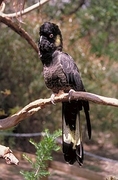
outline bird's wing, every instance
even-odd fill
[[[72,164],[77,160],[80,165],[82,165],[83,161],[83,153],[82,136],[81,131],[80,116],[80,112],[82,109],[82,105],[84,108],[84,110],[86,118],[88,131],[89,139],[91,135],[91,127],[89,115],[89,106],[88,101],[80,101],[82,100],[76,101],[74,100],[70,102],[63,102],[62,105],[62,111],[63,123],[62,127],[63,131],[63,149],[65,160],[71,164]],[[66,75],[67,81],[67,82],[70,86],[72,88],[77,91],[85,91],[84,88],[78,69],[72,58],[68,54],[62,53],[61,52],[60,58],[60,62],[62,66],[64,74]],[[78,114],[78,119],[77,117]]]
[[[84,91],[84,87],[81,79],[79,71],[75,63],[74,62],[74,61],[71,56],[66,53],[61,53],[60,57],[63,70],[67,78],[67,80],[70,85],[70,87],[71,85],[73,89],[77,91],[77,90],[80,91]]]
[[[83,83],[81,79],[81,78],[78,68],[74,62],[74,61],[71,56],[66,53],[64,53],[62,52],[60,56],[61,56],[60,59],[60,61],[62,65],[63,70],[67,78],[67,80],[73,90],[74,89],[76,91],[85,91]],[[81,101],[79,109],[81,110],[83,106],[86,118],[87,125],[88,135],[90,139],[91,137],[91,126],[89,114],[89,102],[87,101]]]

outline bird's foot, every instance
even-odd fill
[[[76,91],[72,89],[70,89],[69,94],[69,102],[70,102],[72,97],[72,93]]]
[[[53,105],[55,105],[54,98],[55,98],[55,94],[53,93],[50,98]]]

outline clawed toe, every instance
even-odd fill
[[[55,94],[52,94],[50,98],[53,105],[55,105],[54,98],[55,98]]]
[[[70,102],[72,97],[72,93],[75,92],[73,89],[70,89],[69,94],[69,102]]]

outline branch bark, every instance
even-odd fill
[[[4,158],[5,159],[7,164],[13,164],[18,165],[19,164],[19,160],[15,157],[9,147],[8,147],[1,145],[0,146],[0,157]]]
[[[4,0],[0,0],[0,7],[1,5]]]
[[[0,13],[4,12],[5,8],[5,3],[1,1],[0,2]]]
[[[13,127],[17,125],[23,120],[34,114],[36,112],[44,108],[48,105],[52,104],[51,99],[49,98],[47,99],[39,99],[30,103],[17,113],[13,115],[10,117],[5,118],[0,120],[0,130],[8,129],[9,128]],[[90,93],[86,92],[73,92],[72,90],[71,95],[71,100],[76,100],[74,99],[81,100],[87,100],[93,102],[97,104],[107,105],[111,106],[118,107],[118,99],[106,97]],[[55,103],[61,102],[64,101],[68,101],[69,97],[69,95],[68,93],[65,93],[55,96]]]
[[[17,33],[27,41],[38,54],[38,49],[37,45],[26,31],[22,28],[21,27],[21,26],[13,22],[10,18],[17,17],[25,14],[41,6],[50,0],[41,0],[41,1],[33,5],[32,6],[25,9],[16,13],[8,14],[1,13],[3,12],[1,10],[0,15],[0,22],[4,23],[5,24]],[[0,1],[1,4],[3,2],[1,1]]]
[[[39,0],[41,1],[23,10],[16,13],[7,14],[3,13],[2,14],[3,17],[7,17],[11,18],[21,16],[26,14],[34,10],[48,2],[50,0]]]
[[[20,28],[22,27],[12,21],[10,18],[0,16],[0,22],[1,22],[5,24],[17,33],[27,41],[38,54],[38,49],[37,45],[26,31],[22,28]]]

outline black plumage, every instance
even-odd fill
[[[62,91],[67,93],[72,89],[76,91],[85,91],[78,69],[71,56],[66,53],[65,54],[62,50],[63,44],[61,32],[59,28],[56,24],[49,22],[45,22],[40,28],[40,33],[39,31],[40,36],[39,43],[40,58],[43,64],[43,70],[44,78],[46,85],[49,89],[51,89],[54,94],[58,94],[61,90]],[[62,125],[63,149],[64,157],[66,161],[70,164],[72,164],[76,161],[81,165],[83,164],[84,152],[83,154],[82,136],[81,131],[80,116],[80,112],[83,108],[84,110],[87,124],[88,134],[89,138],[91,138],[91,127],[89,113],[89,105],[88,101],[78,100],[72,100],[69,102],[62,102]]]

